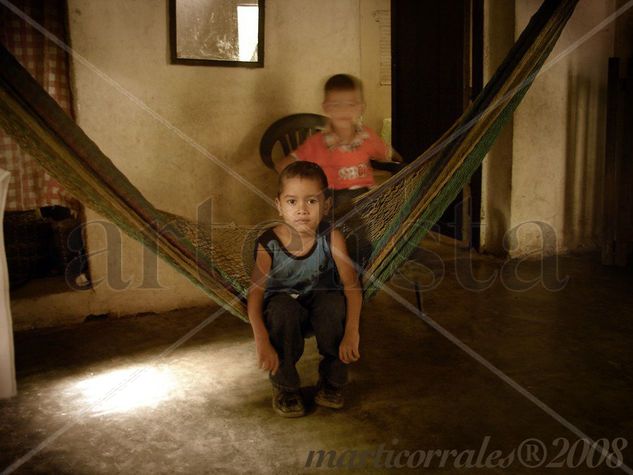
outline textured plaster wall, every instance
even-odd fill
[[[494,153],[506,155],[511,148],[511,171],[507,171],[507,160],[501,160],[502,175],[510,180],[509,203],[500,204],[503,218],[497,221],[490,210],[497,206],[493,201],[500,186],[504,190],[500,192],[508,195],[507,182],[495,182],[490,168],[484,182],[485,191],[484,212],[493,225],[506,223],[505,231],[515,230],[508,242],[511,256],[520,256],[592,249],[599,244],[605,128],[607,67],[608,56],[612,55],[615,24],[610,24],[585,37],[588,32],[614,11],[615,0],[597,1],[581,0],[543,70],[532,86],[514,115],[511,146],[506,135]],[[515,5],[515,38],[519,35],[541,2],[537,0],[516,0]],[[501,245],[502,228],[493,234],[488,231],[486,246],[490,249],[499,249]]]
[[[167,0],[68,0],[71,45],[81,58],[73,61],[77,118],[80,126],[154,205],[168,211],[195,219],[199,204],[211,198],[214,216],[202,216],[206,220],[254,224],[276,215],[255,190],[272,197],[276,190],[276,175],[262,165],[258,155],[259,139],[268,125],[281,116],[298,112],[319,112],[322,99],[321,87],[326,77],[342,71],[360,76],[360,0],[277,0],[266,2],[265,69],[169,65]],[[48,296],[14,304],[16,327],[74,321],[89,314],[159,311],[208,303],[209,298],[169,267],[143,251],[142,247],[122,234],[119,247],[95,213],[87,209],[87,243],[94,289],[85,293]],[[247,187],[216,164],[216,160],[252,184]],[[153,278],[155,265],[160,288],[154,288]],[[107,256],[114,261],[108,272]]]

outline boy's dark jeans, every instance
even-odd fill
[[[270,297],[265,304],[264,311],[265,323],[269,333],[270,340],[279,357],[279,367],[275,375],[269,374],[273,384],[287,390],[298,390],[300,386],[300,378],[295,366],[304,352],[304,338],[311,333],[315,335],[319,352],[322,356],[319,366],[319,376],[334,387],[342,387],[347,381],[347,365],[338,359],[339,346],[344,334],[346,311],[345,297],[340,290],[318,290],[294,299],[289,294],[281,293]]]

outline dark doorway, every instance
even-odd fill
[[[412,0],[391,0],[392,34],[392,93],[393,143],[395,149],[408,161],[415,159],[434,143],[453,123],[482,88],[483,38],[483,0],[450,0],[443,2]],[[481,167],[473,176],[470,182],[444,213],[435,230],[475,248],[479,248],[479,233],[481,190]]]

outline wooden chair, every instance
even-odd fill
[[[278,143],[280,144],[285,157],[289,154],[311,135],[315,133],[326,124],[327,118],[321,115],[312,113],[300,113],[290,115],[282,118],[274,122],[264,133],[260,142],[260,156],[264,164],[269,168],[274,170],[274,163],[272,157],[273,150]],[[372,167],[377,170],[384,170],[395,174],[404,164],[392,162],[383,162],[371,160]]]

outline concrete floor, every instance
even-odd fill
[[[597,256],[568,257],[514,266],[428,242],[427,251],[418,253],[377,297],[365,306],[361,328],[361,361],[352,366],[345,409],[339,412],[311,407],[307,417],[288,421],[275,415],[270,406],[270,389],[266,375],[256,369],[250,327],[228,315],[210,318],[216,308],[185,310],[166,314],[87,322],[79,326],[17,333],[15,337],[19,396],[0,402],[0,470],[17,468],[16,473],[317,473],[335,469],[304,468],[310,450],[334,450],[342,465],[354,454],[343,450],[374,451],[362,470],[339,467],[340,472],[385,473],[389,452],[423,450],[427,459],[432,449],[476,450],[488,440],[482,461],[498,448],[506,457],[526,439],[536,438],[546,445],[548,462],[566,459],[560,436],[574,443],[578,435],[561,423],[562,419],[594,439],[623,437],[630,443],[621,451],[625,462],[633,466],[633,413],[630,408],[633,389],[633,299],[631,270],[602,267]],[[600,464],[598,468],[526,468],[516,454],[510,467],[471,468],[473,473],[626,473]],[[312,338],[300,365],[307,397],[312,396],[318,358]],[[414,280],[434,288],[424,293],[424,311],[440,328],[434,328],[410,311],[415,308]],[[425,473],[464,473],[455,455],[449,455],[443,469],[438,458],[431,458]],[[551,416],[501,378],[514,379],[518,389],[546,404],[555,414]],[[481,281],[492,277],[488,288],[475,290],[472,276]],[[176,342],[203,322],[203,328],[177,347]],[[483,358],[504,374],[496,375],[478,359]],[[537,463],[536,454],[528,461],[528,444],[521,447],[526,462]],[[384,453],[375,454],[382,443]]]

